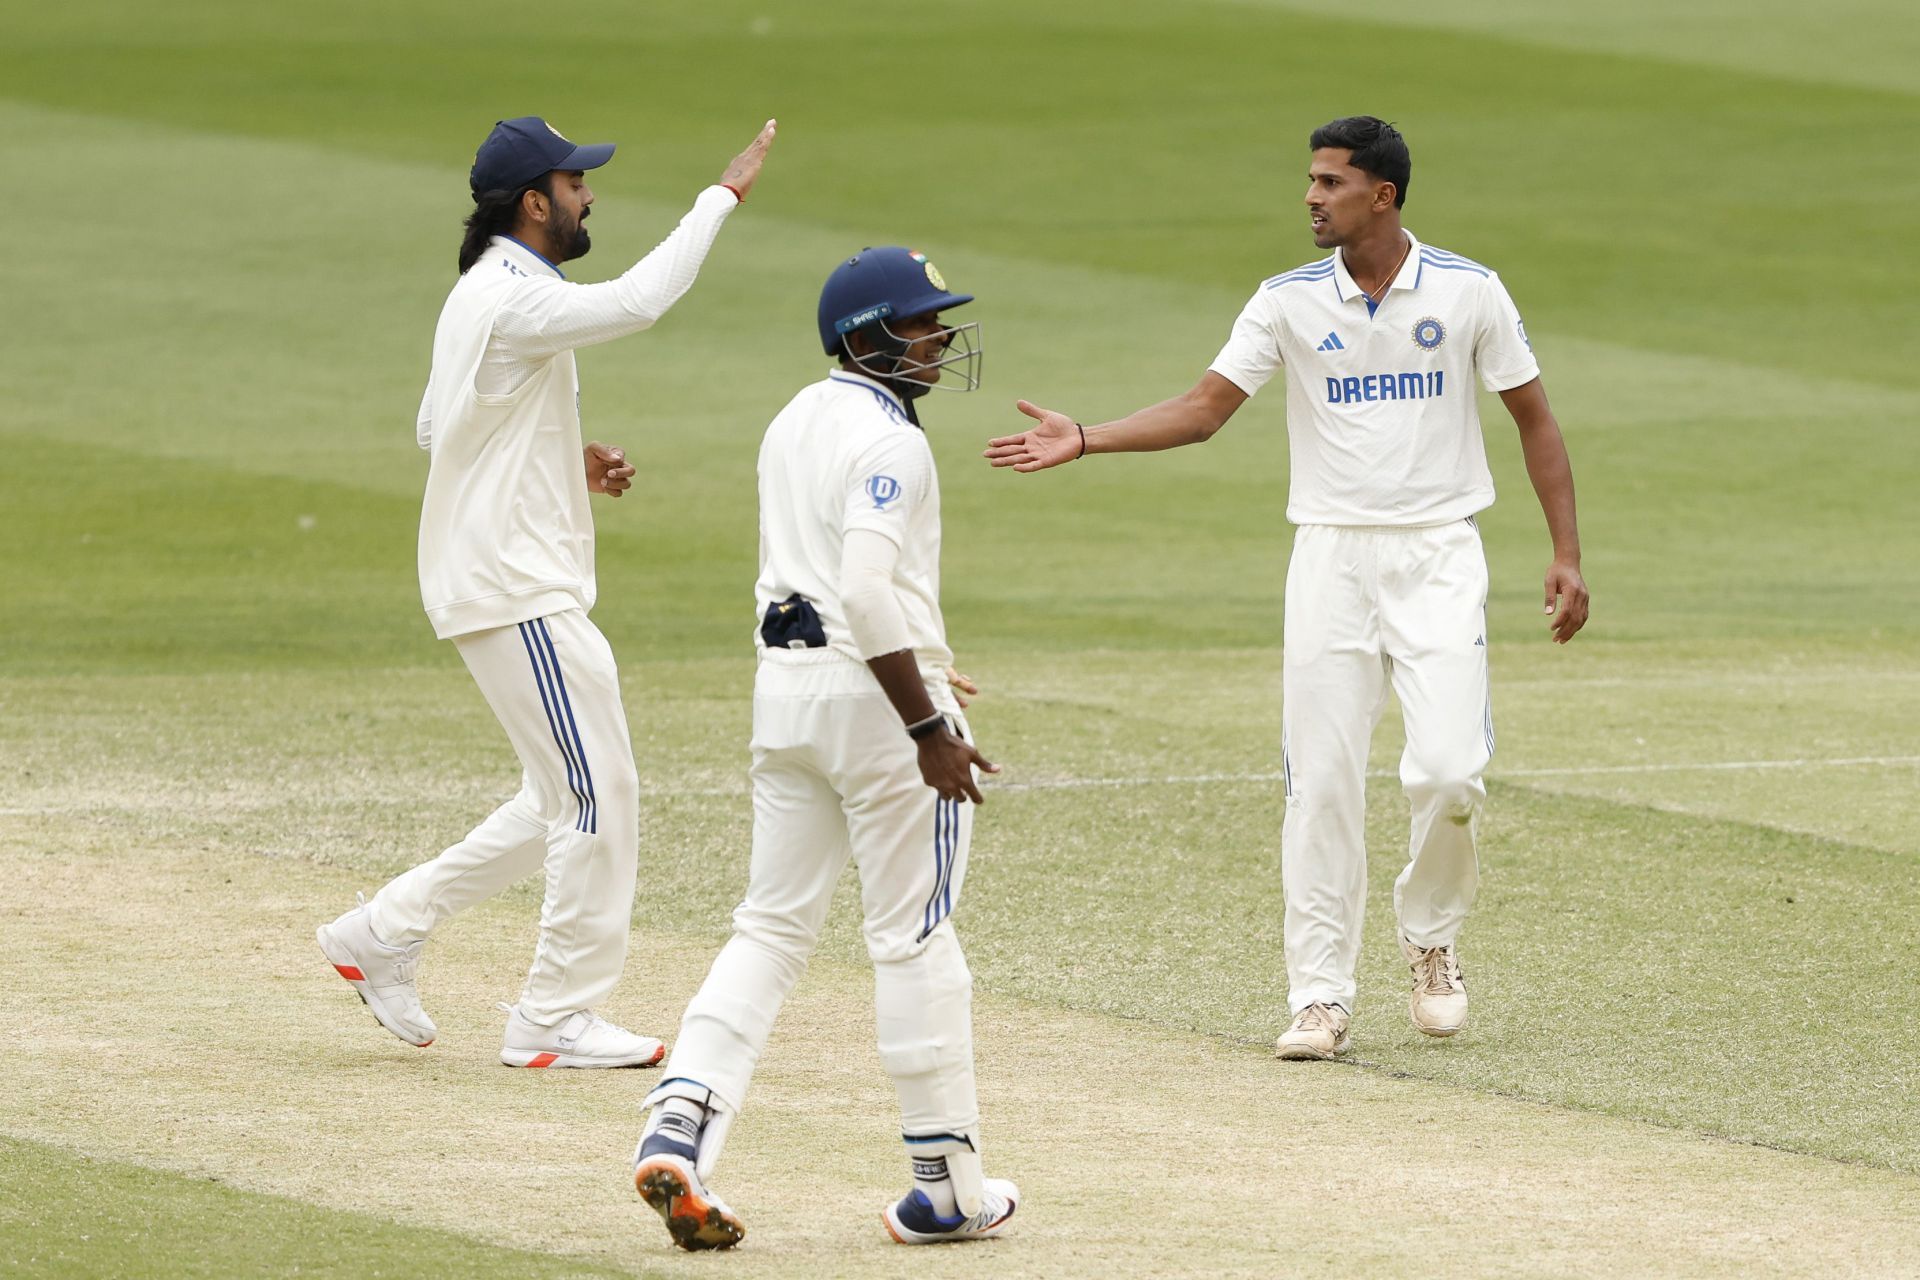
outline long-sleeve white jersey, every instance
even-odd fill
[[[568,608],[590,610],[596,598],[593,521],[587,496],[574,350],[650,327],[687,291],[737,198],[724,186],[706,188],[670,237],[620,277],[600,284],[571,284],[554,264],[512,237],[497,237],[454,286],[440,315],[434,338],[432,370],[418,416],[417,441],[431,456],[417,544],[422,601],[438,636],[445,638],[517,623]]]

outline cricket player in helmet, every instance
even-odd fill
[[[849,857],[861,877],[865,937],[874,967],[879,1055],[895,1083],[914,1187],[882,1213],[893,1239],[913,1244],[985,1238],[1003,1232],[1019,1198],[1014,1183],[983,1177],[971,1034],[971,978],[950,918],[964,881],[979,771],[997,771],[974,747],[962,709],[973,686],[953,671],[938,600],[939,494],[932,453],[919,426],[915,401],[952,377],[954,390],[978,386],[978,325],[943,323],[940,313],[972,301],[953,292],[922,253],[893,247],[864,249],[835,268],[820,296],[820,341],[838,367],[795,397],[769,426],[758,461],[761,544],[751,769],[754,821],[749,883],[730,938],[686,1012],[635,1157],[635,1184],[683,1249],[729,1248],[745,1235],[739,1217],[705,1187],[782,1003],[806,965]]]

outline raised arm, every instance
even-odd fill
[[[704,190],[670,236],[620,277],[603,283],[582,285],[547,276],[526,279],[496,316],[495,333],[521,356],[535,360],[561,351],[600,343],[650,327],[689,290],[722,225],[752,187],[775,135],[776,123],[770,119],[751,145],[731,162],[719,181]]]
[[[1209,440],[1248,398],[1247,393],[1224,376],[1209,370],[1194,387],[1181,395],[1138,410],[1122,418],[1107,423],[1083,425],[1063,414],[1019,400],[1017,408],[1038,423],[1019,435],[991,439],[984,455],[994,467],[1011,467],[1019,472],[1032,472],[1072,462],[1088,454],[1158,451]]]
[[[1554,642],[1566,644],[1584,625],[1589,615],[1589,594],[1580,569],[1581,556],[1570,462],[1564,441],[1539,377],[1499,393],[1519,431],[1526,469],[1544,514],[1552,542],[1554,556],[1546,574],[1544,612],[1552,618],[1549,627]]]

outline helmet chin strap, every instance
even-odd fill
[[[900,374],[899,369],[911,344],[888,335],[882,339],[869,332],[869,342],[891,341],[894,350],[876,350],[871,356],[864,358],[854,355],[847,341],[843,338],[842,347],[848,358],[859,370],[884,383],[898,395],[910,422],[917,427],[921,427],[917,415],[915,400],[925,395],[932,389],[930,384]],[[870,366],[867,360],[885,360],[885,371]]]

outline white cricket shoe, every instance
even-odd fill
[[[638,1160],[634,1174],[635,1186],[644,1201],[659,1213],[676,1246],[688,1251],[728,1249],[739,1243],[747,1233],[743,1223],[726,1204],[704,1187],[692,1162],[679,1154],[657,1153]]]
[[[985,1178],[980,1211],[972,1216],[943,1217],[937,1214],[927,1196],[917,1188],[883,1211],[883,1223],[896,1243],[917,1245],[988,1239],[1003,1234],[1017,1207],[1019,1196],[1017,1185],[1008,1179]]]
[[[359,905],[316,930],[318,946],[339,975],[350,983],[380,1024],[394,1035],[420,1048],[431,1044],[437,1036],[437,1027],[422,1009],[416,986],[417,969],[424,939],[404,947],[393,947],[379,939],[371,928],[369,911],[362,895]]]
[[[1301,1010],[1294,1018],[1289,1028],[1278,1037],[1275,1045],[1276,1057],[1285,1060],[1328,1060],[1347,1050],[1350,1044],[1348,1033],[1350,1018],[1346,1010],[1336,1004],[1314,1003]]]
[[[529,1021],[515,1005],[501,1004],[496,1006],[509,1014],[501,1056],[502,1064],[514,1067],[622,1068],[657,1065],[665,1055],[665,1045],[659,1040],[635,1034],[606,1021],[589,1010],[578,1010],[550,1027]]]
[[[1468,1013],[1468,997],[1459,963],[1453,945],[1421,949],[1402,936],[1399,945],[1414,974],[1409,1013],[1414,1027],[1428,1036],[1443,1037],[1454,1035],[1464,1027]]]

